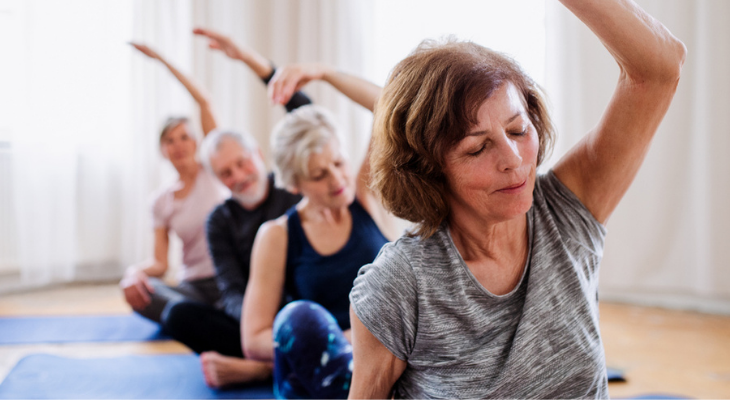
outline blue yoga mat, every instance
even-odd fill
[[[99,316],[28,317],[0,318],[0,345],[46,343],[93,342],[107,342],[169,340],[168,336],[162,333],[159,325],[136,314],[127,315]]]
[[[107,399],[111,398],[118,399],[218,399],[241,398],[252,399],[273,398],[273,392],[271,383],[220,390],[209,389],[205,384],[198,356],[190,354],[182,355],[127,356],[117,358],[75,359],[43,354],[26,356],[15,366],[0,386],[0,399],[22,398],[27,399]]]
[[[622,371],[617,369],[608,367],[607,369],[608,381],[611,382],[626,382],[626,380],[624,376]]]

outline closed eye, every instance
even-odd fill
[[[523,136],[527,134],[528,130],[528,129],[526,126],[522,131],[516,132],[512,132],[511,135],[516,136]]]
[[[487,146],[483,145],[477,150],[472,152],[466,153],[470,156],[475,157],[482,153],[483,151],[486,147]]]

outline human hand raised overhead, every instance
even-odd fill
[[[130,42],[128,43],[133,46],[136,49],[147,56],[154,59],[161,59],[161,56],[155,51],[146,45],[145,44]]]
[[[277,104],[286,104],[296,92],[312,80],[321,80],[325,79],[327,75],[333,72],[332,68],[322,64],[314,63],[309,64],[293,64],[278,69],[268,85],[268,93],[271,100]]]
[[[200,28],[195,28],[193,31],[194,34],[208,38],[209,42],[208,44],[209,48],[222,51],[227,56],[234,59],[244,59],[247,53],[236,45],[231,38],[218,32],[212,30]]]

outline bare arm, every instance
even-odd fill
[[[268,77],[273,73],[273,69],[268,59],[267,59],[257,52],[251,49],[239,46],[229,37],[213,30],[201,28],[196,28],[192,32],[197,35],[203,36],[209,39],[209,48],[219,50],[232,59],[244,62],[259,78],[264,79]]]
[[[296,64],[279,69],[269,84],[269,95],[274,102],[281,104],[286,104],[294,93],[313,80],[321,80],[327,82],[343,94],[358,104],[373,112],[373,110],[382,89],[378,86],[364,79],[335,70],[323,64]]]
[[[404,371],[407,365],[406,361],[401,360],[396,357],[367,329],[357,317],[351,306],[350,311],[353,351],[353,374],[348,399],[383,399],[390,398],[393,386]]]
[[[564,5],[580,19],[596,34],[616,60],[620,68],[620,77],[612,98],[599,123],[556,166],[554,170],[559,179],[583,202],[599,222],[605,223],[631,184],[647,153],[651,140],[668,109],[676,89],[686,52],[685,46],[660,23],[647,14],[630,0],[561,0]]]
[[[272,334],[274,321],[281,301],[285,282],[286,250],[288,242],[286,226],[286,216],[263,224],[257,233],[251,257],[251,267],[250,276],[244,297],[241,322],[242,346],[246,358],[262,361],[274,361],[274,351]]]
[[[198,35],[203,36],[209,39],[209,47],[220,51],[230,58],[244,63],[267,85],[273,77],[274,73],[274,67],[268,59],[254,50],[246,47],[238,46],[230,37],[209,29],[197,28],[192,31]],[[284,105],[285,109],[289,112],[303,105],[311,104],[311,100],[302,92],[296,92],[291,97]]]
[[[205,136],[217,127],[217,123],[208,98],[203,92],[190,78],[183,74],[155,51],[145,45],[141,44],[131,43],[131,45],[141,52],[149,57],[160,61],[175,77],[183,85],[193,98],[199,107],[202,129]]]
[[[168,259],[169,241],[168,230],[165,228],[156,228],[154,232],[154,258],[138,264],[131,266],[125,271],[125,275],[120,283],[124,295],[127,302],[134,309],[142,309],[148,305],[151,300],[149,294],[155,292],[147,277],[160,277],[164,275],[168,268]]]

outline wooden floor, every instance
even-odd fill
[[[601,307],[601,328],[609,367],[623,369],[627,383],[609,383],[611,397],[627,397],[650,393],[659,393],[696,398],[730,398],[730,317],[616,304],[604,303]],[[0,316],[80,315],[119,314],[131,312],[123,301],[117,285],[82,285],[28,293],[0,296]],[[2,380],[17,362],[27,354],[46,353],[75,357],[100,357],[134,354],[171,353],[187,353],[188,349],[176,342],[156,342],[152,343],[112,343],[0,346],[0,380]]]

